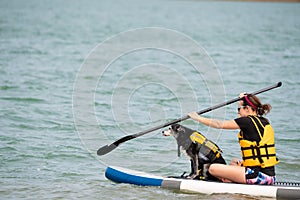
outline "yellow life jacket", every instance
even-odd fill
[[[276,156],[275,146],[274,141],[274,131],[271,125],[269,124],[268,123],[265,127],[259,118],[255,116],[249,116],[255,126],[261,140],[259,142],[246,140],[243,138],[243,134],[241,130],[239,134],[238,133],[239,142],[241,147],[243,162],[243,166],[247,167],[247,166],[251,167],[252,166],[259,166],[263,168],[270,167],[275,165],[280,162],[279,161]],[[256,118],[259,123],[259,125],[263,128],[264,132],[262,137],[261,131],[259,129],[257,124],[253,118],[253,117]]]
[[[200,152],[204,154],[205,156],[209,156],[211,160],[212,161],[220,157],[222,152],[222,151],[216,144],[209,140],[204,136],[200,133],[198,132],[194,132],[190,135],[190,139],[194,142],[196,142],[201,145]],[[210,153],[210,157],[209,155]]]

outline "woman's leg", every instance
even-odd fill
[[[238,183],[246,183],[245,172],[245,168],[243,167],[230,165],[218,164],[211,164],[209,169],[209,173],[216,177],[220,178],[220,179],[225,181],[223,182],[228,182],[230,181]]]

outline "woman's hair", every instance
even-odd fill
[[[271,108],[272,108],[270,104],[262,104],[259,98],[256,96],[252,94],[249,94],[243,98],[243,102],[244,106],[248,105],[249,106],[253,109],[251,110],[257,111],[257,114],[260,116],[265,115],[270,112]]]

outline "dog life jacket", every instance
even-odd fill
[[[221,156],[222,150],[215,144],[211,141],[209,140],[204,136],[198,132],[194,132],[190,135],[190,139],[195,143],[198,143],[200,147],[200,149],[199,151],[207,157],[209,157],[210,161],[213,162],[213,161]]]
[[[241,147],[243,162],[243,166],[247,167],[260,166],[261,168],[270,167],[276,165],[280,161],[276,158],[276,154],[274,140],[274,131],[271,125],[269,124],[268,124],[264,126],[258,117],[254,116],[257,120],[259,123],[259,127],[260,125],[263,129],[263,136],[259,129],[258,125],[253,118],[254,117],[248,116],[252,121],[255,126],[256,129],[258,134],[259,134],[260,140],[259,142],[246,140],[243,138],[243,134],[242,130],[238,135],[239,141]]]

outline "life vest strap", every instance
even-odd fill
[[[252,160],[258,159],[260,163],[263,163],[263,161],[262,157],[266,157],[268,159],[273,156],[277,156],[274,154],[269,154],[268,149],[270,147],[275,147],[275,145],[273,144],[266,144],[262,146],[255,146],[251,145],[250,147],[241,147],[242,150],[247,150],[251,150],[252,151],[252,155],[250,156],[245,156],[243,151],[243,155],[242,155],[244,160],[249,159],[254,159]],[[262,155],[260,149],[265,149],[265,151],[266,153]]]
[[[252,144],[250,147],[241,147],[241,150],[247,150],[259,148],[260,150],[262,148],[275,147],[275,144],[264,144],[266,145],[254,147]]]
[[[267,155],[254,156],[250,156],[244,157],[243,155],[243,159],[257,159],[255,158],[259,159],[259,157],[272,157],[277,155],[275,154],[269,154]]]
[[[262,135],[262,134],[259,129],[257,124],[251,116],[248,117],[252,120],[252,121],[255,126],[256,129],[260,137],[261,140],[263,136]],[[258,120],[260,119],[254,116],[258,121],[264,130],[264,127],[260,120]]]

